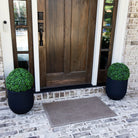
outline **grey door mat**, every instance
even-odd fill
[[[50,103],[44,103],[43,106],[52,127],[56,127],[70,124],[75,123],[83,122],[93,120],[105,118],[116,116],[116,114],[104,103],[97,97],[93,97],[91,98],[81,99],[65,101]]]

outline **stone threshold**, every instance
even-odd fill
[[[101,86],[99,87],[92,87],[88,88],[74,89],[68,90],[58,91],[50,92],[40,93],[36,93],[34,94],[35,98],[35,102],[38,102],[47,103],[59,101],[66,100],[75,99],[92,97],[96,95],[100,95],[99,96],[103,94],[104,92],[105,94],[105,86]]]

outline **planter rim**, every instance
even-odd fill
[[[26,91],[18,92],[12,91],[7,89],[8,92],[14,94],[18,94],[29,93],[33,93],[35,92],[31,89],[30,89]]]
[[[128,81],[128,79],[126,80],[117,80],[111,79],[111,78],[107,76],[107,78],[114,81],[119,81],[117,82],[121,81],[119,82],[124,81]]]

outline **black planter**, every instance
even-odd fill
[[[29,90],[25,92],[17,92],[9,91],[8,89],[8,103],[10,108],[14,113],[19,114],[24,114],[31,110],[32,106],[33,108],[34,100],[33,91],[31,90]]]
[[[109,98],[115,100],[121,100],[125,95],[127,90],[127,86],[128,80],[118,81],[120,80],[113,80],[108,77],[107,79],[106,86],[106,92]]]

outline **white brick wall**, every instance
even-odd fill
[[[1,35],[0,37],[0,89],[1,91],[4,87],[5,89],[5,85],[4,72],[4,68],[3,63],[2,52],[1,39]]]
[[[130,76],[128,85],[128,89],[131,90],[138,90],[138,0],[130,0],[129,6],[128,17],[126,32],[125,43],[124,56],[123,54],[124,58],[124,60],[123,58],[125,64],[127,64],[130,69]]]

